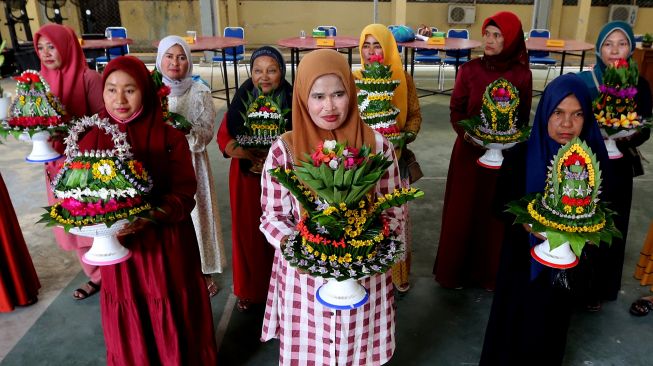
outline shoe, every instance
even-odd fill
[[[213,297],[218,294],[219,290],[219,287],[210,275],[206,276],[205,277],[205,282],[207,287],[208,293],[210,297]]]
[[[411,286],[410,283],[404,283],[400,285],[395,285],[396,290],[401,293],[406,293],[410,290]]]
[[[644,316],[653,310],[653,300],[649,297],[644,297],[635,301],[631,306],[629,310],[630,314],[637,316]]]
[[[248,312],[251,306],[251,302],[247,300],[243,299],[239,299],[237,302],[236,306],[238,311],[241,312]]]
[[[82,287],[84,288],[79,288],[73,291],[73,298],[77,300],[82,300],[95,294],[100,291],[100,285],[95,283],[91,281],[89,281]]]
[[[593,301],[590,301],[585,304],[585,310],[588,312],[597,312],[601,310],[602,306],[601,301],[597,300]]]

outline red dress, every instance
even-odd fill
[[[442,218],[442,225],[437,255],[433,271],[436,280],[444,287],[453,288],[461,286],[477,286],[488,289],[494,289],[499,260],[500,249],[504,233],[502,222],[492,214],[492,208],[498,171],[481,167],[475,162],[486,150],[474,146],[464,140],[464,130],[456,122],[480,114],[483,94],[487,85],[502,76],[519,90],[520,102],[518,123],[525,124],[529,119],[532,95],[532,75],[527,65],[517,64],[505,71],[490,70],[480,57],[466,63],[460,67],[450,103],[450,120],[457,135],[451,156],[447,179]]]
[[[137,120],[127,124],[118,124],[121,130],[126,131],[136,159],[141,161],[152,177],[154,188],[151,193],[153,206],[162,208],[166,213],[165,217],[133,234],[121,238],[121,243],[132,251],[131,259],[116,265],[101,266],[102,285],[101,294],[101,310],[107,354],[107,364],[115,365],[216,365],[217,359],[210,302],[201,270],[199,250],[190,214],[195,204],[194,197],[196,182],[190,153],[185,135],[169,126],[162,124],[148,128],[143,126],[147,121]],[[79,143],[80,150],[111,149],[113,145],[109,136],[93,128]]]
[[[0,312],[10,312],[17,306],[29,305],[35,301],[40,287],[41,287],[13,207],[3,179],[0,174]]]
[[[232,256],[234,293],[239,299],[248,300],[255,303],[262,303],[266,301],[274,256],[274,248],[267,241],[259,228],[262,212],[260,200],[261,194],[261,176],[250,172],[242,168],[240,159],[232,158],[230,166],[229,181],[232,218]],[[228,142],[233,139],[228,130],[226,121],[227,115],[225,114],[217,135],[217,139],[220,149],[224,152]]]

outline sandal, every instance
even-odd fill
[[[585,310],[589,312],[597,312],[601,310],[602,306],[601,302],[598,300],[594,301],[591,301],[586,303],[585,306]]]
[[[205,276],[205,280],[209,296],[213,297],[218,294],[219,290],[218,286],[211,276]]]
[[[648,298],[641,298],[633,302],[629,310],[630,314],[637,316],[644,316],[653,310],[653,301]]]
[[[79,288],[73,291],[73,298],[77,300],[82,300],[97,293],[100,289],[100,285],[95,283],[91,281],[88,281],[84,286],[89,290],[87,290],[83,288]]]
[[[236,304],[238,312],[246,312],[250,309],[251,303],[250,301],[242,299],[239,299]]]

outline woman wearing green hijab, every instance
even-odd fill
[[[619,150],[623,152],[623,158],[609,160],[607,169],[610,173],[604,178],[606,199],[618,214],[615,218],[615,223],[623,235],[623,239],[613,241],[609,248],[604,244],[598,248],[593,246],[586,252],[593,260],[583,262],[594,263],[594,268],[587,268],[587,286],[584,290],[583,300],[588,311],[598,311],[602,301],[611,301],[616,299],[620,289],[632,196],[633,186],[633,177],[643,174],[641,159],[637,147],[646,141],[650,135],[650,128],[644,128],[639,132],[629,137],[616,140]],[[579,74],[588,87],[592,98],[597,97],[606,67],[619,59],[629,60],[632,56],[636,43],[631,26],[622,21],[614,21],[606,24],[601,30],[596,43],[596,64],[591,71],[584,71]],[[650,119],[652,112],[651,90],[647,81],[640,75],[635,98],[637,113],[644,119]]]

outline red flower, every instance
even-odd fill
[[[23,75],[17,76],[16,76],[13,78],[19,82],[26,84],[30,83],[30,79],[22,76]]]
[[[374,62],[383,63],[383,56],[381,55],[371,55],[369,58],[369,60],[371,63]]]
[[[25,73],[26,77],[28,78],[34,83],[40,82],[40,78],[38,74],[32,73]]]
[[[575,165],[578,163],[581,165],[585,165],[587,164],[584,158],[578,154],[576,153],[572,153],[569,157],[564,163],[564,165],[568,167],[568,166]]]
[[[614,67],[617,68],[628,68],[629,66],[629,64],[627,60],[622,58],[614,62]]]
[[[160,99],[169,95],[171,90],[169,86],[165,85],[163,85],[157,90],[157,94]]]

